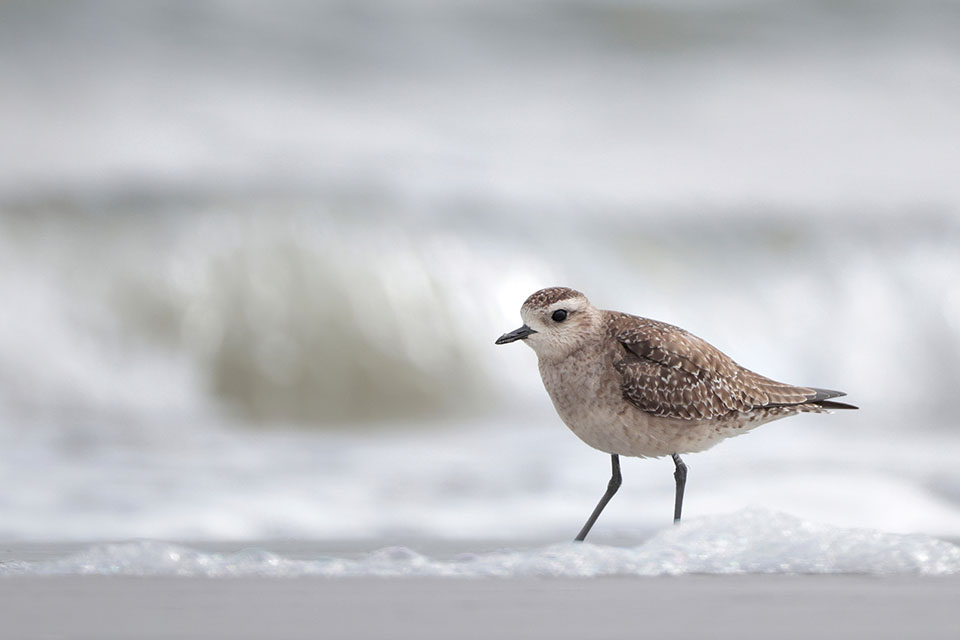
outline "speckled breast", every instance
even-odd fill
[[[543,382],[561,419],[581,439],[590,446],[609,453],[624,453],[628,455],[639,455],[627,453],[627,449],[635,449],[633,445],[638,435],[628,425],[632,416],[625,415],[637,411],[623,399],[618,375],[609,361],[603,357],[602,349],[588,345],[561,361],[540,361],[539,368]]]

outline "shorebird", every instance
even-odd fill
[[[698,452],[770,421],[800,413],[829,413],[831,409],[858,409],[830,399],[846,395],[839,391],[785,384],[750,371],[702,339],[671,324],[619,312],[596,309],[582,293],[566,287],[553,287],[535,292],[521,305],[523,326],[496,339],[498,345],[522,340],[536,352],[542,381],[562,421],[587,445],[611,455],[612,473],[607,489],[575,540],[582,541],[622,483],[619,456],[650,457],[671,456],[675,465],[674,523],[680,522],[687,469],[679,454]]]

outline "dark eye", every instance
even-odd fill
[[[563,322],[567,317],[567,310],[560,309],[555,311],[552,315],[552,319],[556,322]]]

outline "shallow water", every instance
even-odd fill
[[[503,550],[475,553],[463,552],[450,559],[439,559],[405,547],[388,547],[356,557],[322,555],[312,558],[291,559],[262,548],[251,548],[235,553],[208,552],[156,541],[145,541],[99,545],[62,558],[33,561],[6,560],[0,566],[0,575],[79,575],[217,577],[365,577],[572,577],[768,573],[794,574],[953,575],[960,573],[960,546],[921,535],[908,536],[819,525],[781,513],[762,510],[747,510],[724,516],[694,519],[659,532],[637,547],[616,547],[585,543],[564,543],[519,550]]]

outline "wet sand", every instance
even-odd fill
[[[270,639],[319,638],[543,638],[558,639],[625,638],[897,638],[954,639],[960,636],[960,577],[936,578],[899,577],[746,575],[649,578],[554,579],[385,579],[253,578],[231,579],[106,577],[9,577],[0,579],[0,636],[7,638],[76,638],[104,640],[124,638]]]

